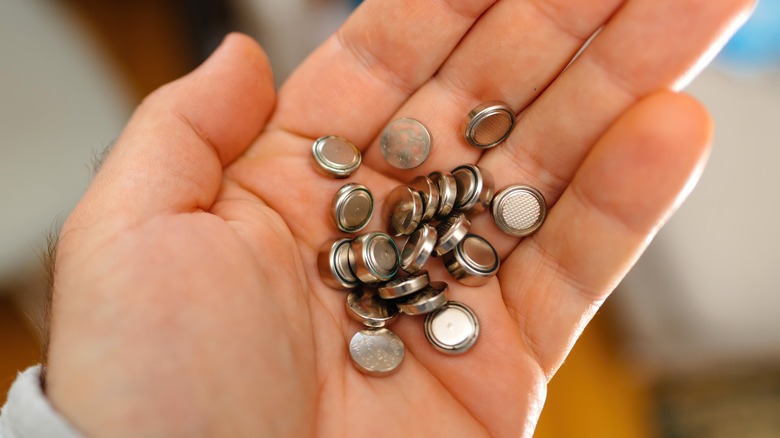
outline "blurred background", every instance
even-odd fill
[[[780,437],[780,288],[772,275],[779,272],[780,206],[776,190],[780,189],[778,126],[780,111],[780,0],[763,0],[750,20],[710,67],[685,90],[703,101],[716,120],[715,143],[710,163],[688,201],[660,233],[632,272],[599,312],[553,381],[536,437]],[[359,0],[136,0],[131,2],[98,0],[3,0],[0,4],[0,290],[0,405],[17,371],[40,360],[37,324],[45,276],[39,260],[46,246],[46,234],[56,230],[89,183],[93,159],[116,138],[133,109],[148,92],[196,67],[231,29],[243,31],[259,39],[268,52],[280,83],[301,59],[340,24]]]

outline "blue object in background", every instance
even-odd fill
[[[717,60],[724,67],[739,70],[757,70],[780,67],[780,0],[760,0],[752,16],[746,23],[734,36],[724,48]]]

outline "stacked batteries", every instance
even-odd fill
[[[398,186],[387,195],[382,213],[389,233],[397,237],[408,236],[400,251],[391,235],[381,232],[366,232],[355,237],[332,240],[323,245],[318,256],[318,268],[323,281],[332,288],[349,290],[346,301],[347,314],[367,327],[353,336],[349,348],[353,362],[360,371],[372,375],[385,375],[394,372],[402,362],[405,352],[403,342],[386,327],[401,313],[409,315],[426,315],[425,336],[437,350],[451,354],[465,353],[479,337],[479,320],[467,305],[447,300],[447,283],[440,281],[432,281],[424,267],[431,257],[439,256],[454,279],[468,286],[483,286],[499,270],[499,256],[488,240],[468,232],[471,225],[468,216],[490,210],[498,227],[509,235],[522,236],[536,231],[545,217],[546,205],[540,193],[531,187],[516,185],[507,187],[496,193],[493,177],[488,171],[471,163],[454,168],[450,173],[436,172],[415,177],[408,185]],[[419,121],[407,118],[390,123],[382,135],[382,153],[391,165],[408,169],[420,164],[430,151],[430,135]],[[357,233],[367,225],[373,212],[374,198],[367,186],[349,182],[338,191],[331,204],[331,215],[336,228],[348,233]],[[479,137],[478,147],[492,147],[504,140],[514,124],[514,116],[507,107],[499,108],[495,102],[475,108],[469,115],[465,134]],[[343,178],[355,171],[361,162],[359,149],[341,137],[329,136],[315,140],[313,154],[319,170],[333,177]],[[495,129],[510,117],[505,114],[511,114],[511,123],[505,128]]]

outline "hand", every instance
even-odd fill
[[[339,436],[395,433],[432,436],[531,435],[545,398],[545,388],[584,327],[694,183],[710,144],[711,126],[706,111],[689,97],[675,93],[747,13],[748,0],[550,2],[544,1],[368,1],[294,73],[275,98],[269,65],[256,43],[234,34],[196,72],[155,92],[138,109],[89,189],[62,229],[57,258],[47,391],[54,405],[87,435],[136,436]],[[314,138],[334,134],[346,137],[364,150],[364,165],[350,178],[370,187],[379,203],[393,187],[415,176],[472,162],[491,170],[498,188],[514,182],[540,188],[551,208],[543,228],[523,241],[500,233],[485,213],[474,221],[473,230],[493,243],[503,260],[499,275],[481,288],[467,288],[450,281],[452,299],[468,303],[481,319],[481,337],[472,350],[459,357],[442,356],[425,341],[421,318],[401,317],[391,328],[406,342],[407,356],[399,371],[386,378],[365,377],[352,367],[346,343],[360,327],[344,313],[344,293],[324,286],[316,269],[316,252],[325,240],[339,235],[326,216],[332,196],[344,182],[320,176],[309,162]],[[435,136],[430,158],[412,172],[389,168],[378,151],[377,135],[388,121],[404,116],[419,118]],[[507,143],[483,153],[464,144],[457,129],[466,112],[491,98],[507,101],[522,116]],[[569,69],[563,70],[582,44],[601,25],[603,30]],[[367,229],[385,229],[378,216]]]

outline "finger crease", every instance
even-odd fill
[[[647,232],[646,230],[635,226],[623,217],[619,215],[610,213],[604,208],[594,199],[589,195],[587,191],[583,190],[577,184],[572,184],[571,187],[574,195],[578,202],[582,205],[585,210],[583,211],[595,211],[601,216],[609,222],[618,226],[634,236],[641,237],[646,236]]]
[[[341,29],[336,32],[336,39],[339,45],[347,51],[364,69],[370,76],[391,87],[397,90],[405,96],[411,95],[417,89],[418,85],[412,80],[391,67],[391,65],[372,53],[366,46],[354,43],[352,40],[345,36]]]
[[[570,25],[564,24],[556,15],[556,14],[549,10],[549,7],[544,4],[539,0],[531,0],[530,3],[534,8],[541,15],[557,29],[573,39],[583,42],[589,38],[592,33],[592,30],[586,34],[581,34]]]
[[[635,90],[636,88],[629,78],[619,73],[610,67],[607,62],[599,53],[597,48],[590,47],[585,51],[586,56],[581,56],[578,61],[586,60],[598,70],[607,78],[608,82],[614,85],[619,90],[623,91],[626,95],[630,96],[632,102],[638,99],[638,94]],[[587,53],[591,53],[588,57]]]
[[[548,204],[548,208],[553,206],[558,194],[561,193],[568,183],[569,177],[558,174],[550,170],[557,166],[545,166],[537,155],[530,153],[522,148],[520,144],[512,144],[496,149],[507,157],[506,162],[519,172],[525,176],[531,176],[545,187],[536,187],[548,195],[545,200]],[[555,198],[551,197],[552,192],[556,194]]]

